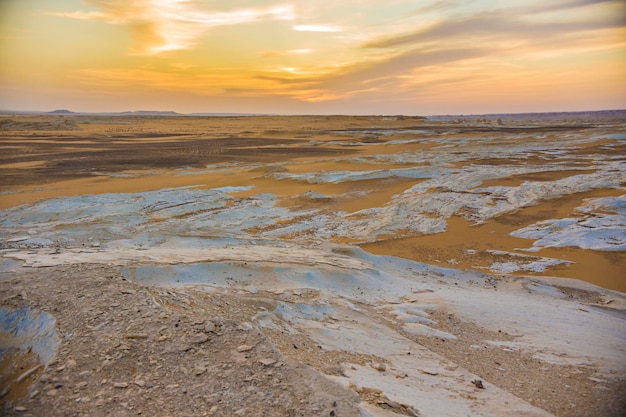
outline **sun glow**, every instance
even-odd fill
[[[230,102],[228,111],[326,112],[325,103],[336,101],[344,113],[464,113],[602,109],[626,107],[626,24],[620,16],[626,15],[626,6],[619,0],[597,2],[569,0],[550,5],[538,0],[521,3],[511,1],[499,2],[497,8],[483,0],[461,5],[435,1],[420,6],[406,0],[384,4],[371,0],[361,2],[358,14],[351,5],[340,3],[249,1],[243,6],[187,0],[33,0],[28,8],[22,1],[10,0],[3,4],[0,16],[0,106],[6,108],[72,107],[87,110],[111,110],[126,105],[130,96],[137,105],[155,105],[152,97],[167,94],[176,103],[187,103],[174,110],[207,111]],[[127,98],[116,104],[114,97]]]

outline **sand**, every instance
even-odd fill
[[[298,117],[129,117],[53,116],[11,117],[12,122],[0,124],[0,196],[3,308],[31,307],[56,317],[58,327],[85,336],[83,345],[61,339],[56,359],[30,374],[5,400],[8,412],[35,413],[52,405],[60,412],[115,409],[122,414],[159,413],[147,400],[167,396],[171,385],[184,386],[189,400],[180,399],[165,414],[232,415],[263,400],[245,395],[246,383],[231,378],[232,398],[204,400],[200,382],[189,385],[185,378],[166,384],[162,379],[185,372],[169,362],[165,375],[147,366],[125,375],[118,355],[85,361],[89,350],[115,344],[115,332],[99,336],[72,317],[90,309],[81,298],[68,307],[81,291],[72,281],[79,270],[93,297],[89,275],[106,287],[113,307],[103,306],[109,324],[135,320],[146,340],[158,340],[157,324],[172,326],[172,314],[180,315],[190,338],[199,322],[230,320],[234,330],[224,331],[221,342],[233,350],[247,342],[235,329],[243,325],[281,368],[263,366],[248,376],[258,391],[267,388],[266,415],[449,415],[471,412],[487,415],[620,415],[625,404],[618,402],[626,374],[623,350],[626,254],[617,247],[625,240],[620,199],[624,194],[625,137],[623,119],[600,115],[501,118],[503,123],[466,118]],[[132,313],[123,297],[112,302],[127,286],[163,317],[153,325],[149,317]],[[294,381],[315,376],[320,383],[317,392],[293,391],[291,399],[274,397],[281,384],[271,377]],[[543,242],[512,236],[554,221]],[[218,360],[242,372],[251,359],[232,355]],[[33,358],[12,352],[2,367],[22,361],[31,369]],[[216,293],[233,300],[219,311],[208,305]],[[198,359],[209,352],[202,341],[186,351]],[[189,304],[182,310],[163,298],[164,290]],[[579,330],[585,320],[612,337]],[[150,348],[130,339],[130,357]],[[200,361],[203,378],[220,374]],[[133,380],[153,379],[151,392]],[[165,350],[149,353],[168,362]],[[45,293],[71,287],[48,300]],[[375,342],[374,329],[390,339]],[[531,305],[537,317],[522,319]],[[421,353],[404,358],[407,346]],[[82,384],[87,371],[97,376]],[[575,337],[581,349],[569,348]],[[470,382],[480,380],[487,389]]]

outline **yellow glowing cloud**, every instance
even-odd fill
[[[0,107],[29,109],[64,98],[69,91],[89,103],[101,103],[101,110],[112,110],[109,106],[128,107],[128,102],[151,105],[156,101],[147,97],[175,97],[181,108],[210,112],[209,103],[231,103],[235,113],[241,103],[253,103],[260,112],[330,112],[361,113],[366,111],[413,112],[459,112],[623,108],[626,104],[626,3],[622,0],[541,0],[513,1],[475,0],[471,2],[395,0],[359,0],[356,10],[353,2],[289,0],[39,0],[35,2],[15,0],[0,1]],[[83,3],[84,7],[67,9],[68,4]],[[49,105],[53,108],[73,107],[69,104]],[[550,103],[537,109],[535,103]],[[32,8],[34,2],[46,10]]]
[[[328,32],[330,33],[335,32],[339,32],[343,31],[342,29],[337,27],[325,25],[297,25],[293,27],[295,31],[308,32]]]
[[[191,48],[197,44],[199,38],[211,27],[247,23],[266,20],[292,20],[296,16],[292,5],[283,5],[235,10],[228,12],[208,12],[197,9],[192,2],[185,0],[89,0],[88,3],[100,9],[101,11],[52,12],[48,15],[84,20],[102,20],[111,24],[128,26],[135,43],[132,49],[133,54],[140,55],[152,55],[167,51],[182,50]]]

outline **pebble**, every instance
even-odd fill
[[[269,366],[275,364],[276,362],[276,360],[269,358],[263,358],[265,359],[260,359],[259,362],[265,366]]]
[[[208,333],[215,332],[216,327],[214,323],[213,322],[209,322],[205,324],[204,331]]]
[[[244,331],[249,331],[253,329],[253,325],[252,324],[248,322],[244,322],[237,326],[237,330]]]
[[[14,407],[14,409],[16,412],[24,412],[28,410],[26,407],[22,406],[18,406]]]
[[[128,383],[126,382],[115,382],[117,383],[113,383],[113,387],[116,388],[120,389],[124,389],[128,387]]]
[[[46,392],[47,397],[48,396],[53,397],[57,395],[58,394],[58,390],[56,389],[51,389]]]
[[[207,371],[207,368],[203,367],[199,367],[194,369],[194,374],[197,376],[201,375]]]
[[[239,352],[244,352],[249,351],[253,349],[253,346],[246,345],[242,345],[237,348],[238,353]]]
[[[372,366],[372,367],[377,370],[381,372],[383,372],[387,370],[387,368],[386,364],[382,363],[377,363]]]
[[[481,389],[485,389],[483,382],[479,379],[474,379],[476,380],[472,380],[471,383],[474,384],[477,388]]]
[[[140,387],[144,387],[146,384],[146,382],[140,379],[137,379],[133,381],[134,384]]]
[[[428,369],[421,369],[421,372],[425,374],[434,376],[438,375],[438,372],[436,370]]]

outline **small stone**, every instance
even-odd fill
[[[246,345],[242,345],[237,348],[238,353],[239,352],[244,352],[249,351],[253,349],[253,346]]]
[[[259,362],[265,366],[269,366],[275,364],[276,362],[276,360],[269,358],[263,358],[265,359],[260,359]]]
[[[425,374],[434,376],[438,375],[438,372],[436,370],[430,369],[421,369],[421,372]]]
[[[114,384],[113,382],[113,387],[116,388],[120,389],[124,389],[128,387],[128,383],[126,382],[115,382]]]
[[[58,390],[56,389],[51,389],[46,392],[47,397],[48,396],[53,397],[57,395],[58,394]]]
[[[205,342],[208,341],[208,337],[206,334],[202,333],[198,333],[187,338],[187,341],[192,344],[200,344]]]
[[[194,375],[198,376],[201,375],[207,371],[207,368],[203,367],[198,367],[194,369]]]
[[[121,293],[124,294],[135,294],[136,292],[135,290],[129,289],[125,289],[121,290]]]
[[[14,409],[16,412],[24,412],[28,410],[26,407],[22,406],[18,406],[14,407]]]
[[[382,363],[377,363],[372,366],[372,367],[377,370],[381,372],[385,372],[387,369],[387,368],[386,364]]]
[[[133,381],[134,384],[140,387],[144,387],[146,384],[145,380],[137,379]]]
[[[214,323],[212,322],[208,322],[204,327],[204,331],[208,333],[215,332],[216,327]]]
[[[253,329],[253,325],[252,324],[248,322],[243,322],[245,323],[242,323],[237,326],[237,330],[244,331],[249,331]]]
[[[476,379],[471,381],[477,388],[481,389],[485,389],[483,382],[479,379]]]

